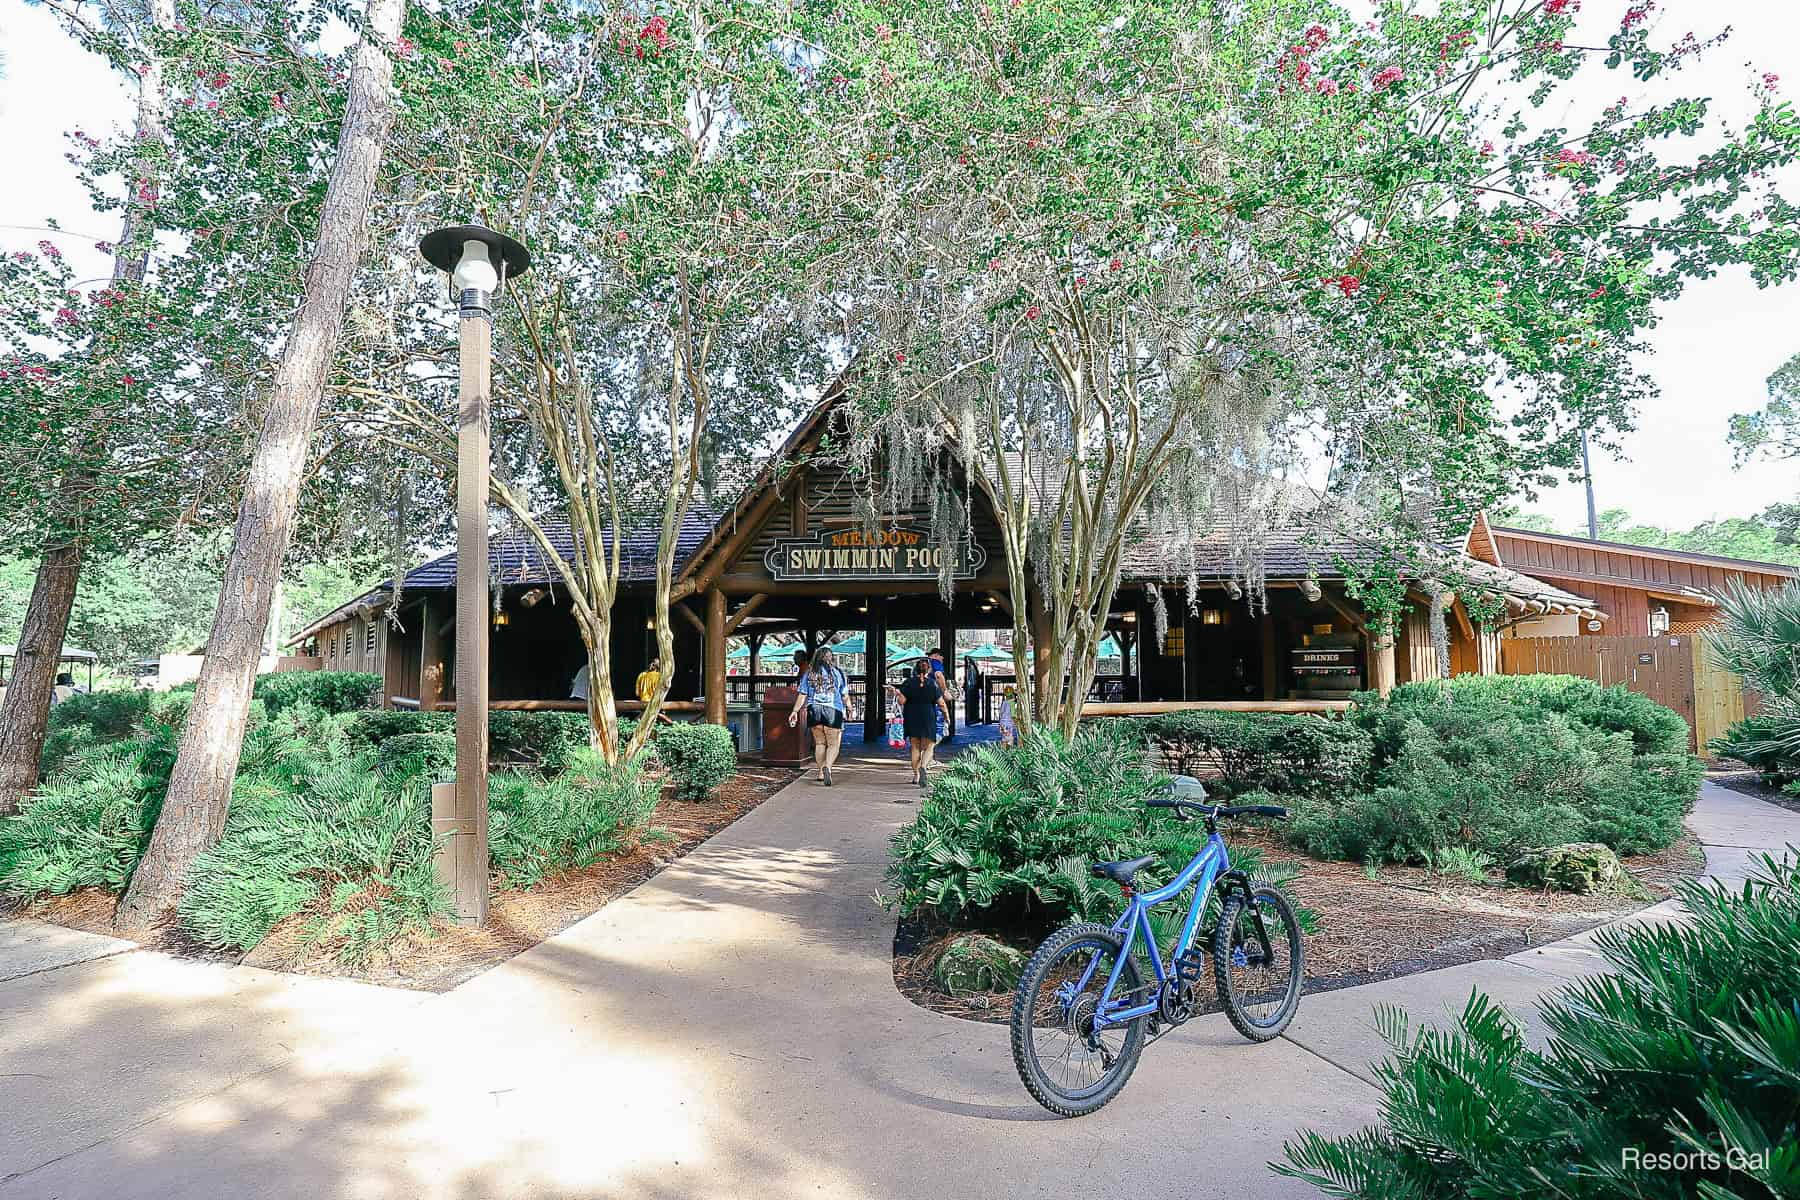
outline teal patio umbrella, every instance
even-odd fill
[[[1102,640],[1097,649],[1097,657],[1102,659],[1115,658],[1122,658],[1122,651],[1120,645],[1112,635],[1109,635]]]
[[[748,659],[751,655],[750,646],[746,643],[736,646],[728,651],[726,657],[733,660]]]
[[[925,657],[925,652],[915,647],[902,646],[889,648],[887,658],[889,665],[915,660]]]
[[[1001,649],[991,643],[985,643],[971,651],[966,652],[963,656],[977,661],[1012,661],[1012,655],[1010,651]]]
[[[829,647],[834,654],[866,654],[866,639],[864,634],[859,633],[832,644]]]

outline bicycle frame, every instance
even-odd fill
[[[1157,1012],[1160,1004],[1154,997],[1149,1002],[1115,1010],[1113,996],[1126,961],[1141,934],[1155,974],[1158,996],[1170,974],[1162,959],[1149,918],[1149,909],[1170,899],[1198,880],[1194,897],[1174,947],[1171,962],[1181,959],[1191,947],[1202,915],[1215,883],[1232,869],[1224,839],[1215,829],[1198,855],[1167,885],[1149,892],[1130,892],[1124,911],[1111,929],[1122,937],[1122,947],[1102,993],[1093,1020],[1094,1032]],[[1076,990],[1085,992],[1098,965],[1098,957],[1088,965]]]

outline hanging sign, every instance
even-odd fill
[[[779,539],[765,552],[764,563],[771,576],[779,580],[937,579],[946,549],[930,543],[924,531],[901,525],[872,533],[859,527],[827,530],[802,538]],[[974,578],[986,564],[987,552],[981,545],[967,539],[948,551],[957,557],[951,570],[953,578]]]

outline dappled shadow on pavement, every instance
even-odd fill
[[[1062,1195],[1071,1179],[1104,1177],[1109,1195],[1165,1187],[1171,1177],[1205,1180],[1207,1194],[1298,1197],[1308,1192],[1270,1176],[1264,1163],[1301,1124],[1346,1131],[1374,1117],[1373,1092],[1285,1041],[1255,1048],[1198,1022],[1153,1047],[1121,1100],[1084,1121],[1056,1122],[1028,1102],[1014,1074],[1003,1028],[956,1021],[915,1008],[893,989],[889,952],[893,921],[874,903],[887,837],[908,814],[890,803],[890,780],[868,767],[834,790],[797,784],[655,879],[565,932],[449,993],[400,1006],[321,996],[340,1021],[257,995],[144,1001],[124,983],[73,980],[78,999],[66,1028],[45,997],[30,1010],[51,1026],[23,1049],[37,1062],[69,1049],[84,1075],[105,1075],[108,1054],[171,1094],[166,1105],[134,1094],[116,1119],[70,1138],[0,1190],[0,1196],[534,1196],[634,1197]],[[242,1069],[217,1089],[188,1094],[168,1061],[210,1040]],[[286,1031],[292,1057],[264,1053]]]

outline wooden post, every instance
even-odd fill
[[[1475,630],[1475,645],[1477,660],[1477,673],[1483,675],[1494,675],[1500,673],[1500,641],[1499,634],[1488,626],[1478,626]]]
[[[1049,616],[1040,596],[1033,589],[1028,598],[1028,621],[1032,642],[1033,658],[1031,663],[1033,696],[1035,707],[1034,718],[1040,719],[1058,703],[1057,696],[1052,696],[1050,689],[1054,687],[1060,695],[1061,680],[1050,680],[1049,656],[1046,652],[1051,637]]]
[[[955,676],[959,666],[956,650],[956,641],[957,631],[954,624],[947,623],[941,625],[939,631],[939,645],[944,652],[946,681],[950,691],[954,692],[957,686]],[[946,726],[946,737],[953,737],[957,730],[957,704],[955,695],[946,695],[945,700],[949,715]]]
[[[1281,691],[1279,677],[1280,666],[1278,653],[1276,624],[1273,611],[1266,608],[1260,619],[1262,678],[1262,699],[1275,700]]]
[[[705,666],[703,685],[706,701],[705,719],[708,724],[727,725],[726,680],[726,596],[720,588],[714,587],[707,592],[706,627],[704,648]]]
[[[488,777],[489,617],[488,495],[490,486],[489,388],[492,329],[486,305],[464,305],[460,320],[460,405],[458,439],[457,501],[456,750],[455,805],[440,832],[451,834],[439,856],[440,870],[447,866],[458,923],[477,926],[485,923],[488,905]]]
[[[439,626],[441,611],[428,599],[422,603],[420,612],[421,632],[419,704],[420,711],[433,711],[443,697],[445,673],[442,632]]]
[[[1395,644],[1391,633],[1380,637],[1371,628],[1366,636],[1369,662],[1369,687],[1385,697],[1392,691],[1396,681]]]
[[[749,702],[754,705],[757,701],[757,677],[759,669],[760,647],[766,636],[762,634],[754,633],[747,636],[750,653],[748,661],[749,676],[748,691]]]
[[[869,609],[865,633],[864,678],[865,696],[864,707],[863,736],[865,744],[877,744],[885,738],[885,694],[887,634],[885,600],[877,595],[868,598]]]

